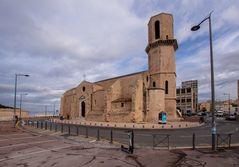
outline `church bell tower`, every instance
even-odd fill
[[[166,111],[169,119],[176,119],[176,73],[175,52],[178,48],[177,41],[174,37],[173,28],[173,15],[165,13],[161,13],[150,18],[148,25],[148,44],[146,48],[146,51],[148,55],[148,73],[149,77],[148,98],[149,99],[148,106],[149,110],[148,119],[150,121],[156,121],[158,118],[158,114],[162,111]]]

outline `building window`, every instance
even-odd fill
[[[168,35],[166,35],[166,39],[168,39]]]
[[[96,99],[95,101],[95,106],[96,104]]]
[[[185,93],[185,89],[181,89],[181,93]]]
[[[84,85],[82,89],[83,91],[84,92],[85,92],[85,88]]]
[[[187,93],[191,93],[191,88],[187,88]]]
[[[165,81],[165,94],[168,94],[168,81]]]
[[[147,81],[148,83],[148,75],[146,79]]]
[[[178,89],[176,90],[177,94],[180,94],[180,89]]]
[[[124,107],[124,103],[121,103],[121,107]]]
[[[156,82],[154,80],[153,85],[153,87],[156,87]]]
[[[160,23],[161,22],[157,21],[155,23],[155,39],[159,39],[160,37]]]

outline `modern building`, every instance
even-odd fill
[[[198,81],[196,80],[189,80],[191,81],[186,81],[182,82],[182,86],[181,88],[177,88],[176,93],[177,91],[177,108],[184,114],[189,113],[187,112],[191,112],[193,113],[197,112],[198,108]]]
[[[163,111],[167,112],[168,118],[173,119],[177,118],[176,109],[176,75],[175,52],[178,48],[177,41],[174,37],[173,26],[173,17],[171,14],[161,13],[150,18],[148,25],[148,43],[145,50],[148,55],[148,70],[146,71],[126,75],[95,82],[94,83],[86,81],[81,82],[78,86],[67,91],[63,95],[61,101],[61,115],[69,119],[76,118],[92,121],[126,122],[157,122],[158,120],[159,113]]]

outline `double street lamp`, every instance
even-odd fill
[[[214,80],[214,75],[213,58],[213,53],[212,38],[211,21],[211,16],[212,12],[210,12],[208,16],[203,19],[198,25],[192,27],[191,30],[192,31],[197,31],[199,28],[200,30],[200,26],[204,21],[208,20],[209,22],[209,30],[210,46],[210,57],[211,73],[211,99],[212,103],[211,107],[212,117],[212,130],[211,128],[212,136],[212,150],[215,151],[216,147],[216,130],[215,113],[215,97]]]
[[[17,78],[22,76],[23,77],[29,77],[29,75],[23,74],[15,74],[15,86],[14,99],[14,111],[13,118],[16,119],[16,101],[17,87]],[[14,123],[14,128],[15,126],[15,121]]]

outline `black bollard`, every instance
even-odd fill
[[[85,137],[88,138],[88,127],[86,127],[86,132]]]
[[[97,130],[97,141],[101,140],[100,139],[99,132],[99,127]]]
[[[52,129],[52,122],[50,122],[50,132]]]
[[[76,131],[77,130],[76,132],[78,137],[79,133],[79,127],[77,125],[76,129],[77,127]]]
[[[69,123],[68,128],[68,132],[69,136],[71,132],[70,126],[71,127]]]
[[[193,133],[193,138],[192,145],[193,143],[192,149],[195,150],[195,133]]]
[[[57,132],[57,124],[55,122],[55,132]]]
[[[113,143],[113,132],[111,128],[110,133],[110,143]]]

